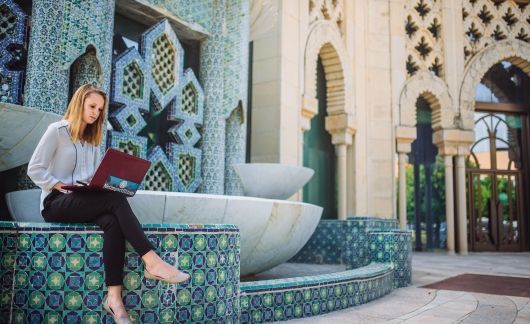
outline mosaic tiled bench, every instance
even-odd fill
[[[319,315],[365,303],[385,295],[393,289],[393,269],[391,263],[373,263],[367,266],[352,270],[329,274],[314,276],[241,283],[240,287],[241,323],[260,323],[294,319]]]
[[[84,224],[74,225],[60,224],[0,222],[0,275],[1,281],[0,308],[0,322],[23,323],[111,323],[112,319],[102,309],[101,305],[104,294],[104,274],[102,260],[102,233],[98,227]],[[139,257],[128,244],[126,256],[124,287],[124,302],[133,320],[138,323],[205,322],[216,323],[237,323],[239,313],[239,262],[240,240],[238,227],[232,225],[143,225],[149,239],[164,258],[174,262],[178,254],[178,266],[192,275],[190,282],[183,285],[169,285],[145,279],[143,275],[143,267]]]

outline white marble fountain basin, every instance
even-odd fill
[[[136,195],[128,200],[141,223],[173,223],[196,224],[234,224],[239,227],[241,240],[241,276],[262,272],[287,261],[297,253],[306,243],[314,231],[321,217],[322,210],[319,206],[298,202],[247,197],[150,191],[138,191]],[[33,189],[13,192],[6,194],[7,205],[12,216],[18,221],[43,221],[39,211],[40,189]]]
[[[273,163],[239,163],[232,165],[239,177],[242,185],[245,196],[275,199],[287,199],[293,195],[298,191],[310,180],[314,173],[314,170],[302,166]]]
[[[0,171],[4,171],[18,166],[28,162],[38,142],[50,123],[60,120],[62,117],[56,114],[22,106],[5,103],[0,103]]]

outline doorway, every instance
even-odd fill
[[[475,108],[475,142],[471,148],[471,152],[466,165],[467,171],[469,206],[469,240],[472,251],[522,251],[528,249],[529,201],[523,197],[530,197],[530,179],[529,175],[530,153],[529,138],[530,88],[530,78],[521,70],[509,62],[503,61],[490,69],[483,79],[477,90],[477,102]]]

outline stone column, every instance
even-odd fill
[[[398,171],[399,185],[399,223],[401,229],[406,229],[407,221],[406,198],[406,172],[407,154],[404,152],[398,152],[398,159],[399,167]]]
[[[433,143],[438,146],[439,152],[444,157],[445,171],[446,218],[447,236],[447,252],[452,255],[455,251],[455,238],[458,242],[459,250],[461,255],[466,255],[468,250],[467,233],[467,212],[466,191],[465,158],[469,153],[469,147],[474,141],[474,131],[454,129],[439,129],[433,135]],[[453,163],[452,159],[456,155],[456,189],[453,183]],[[456,190],[456,221],[455,214],[454,194]],[[455,234],[455,221],[458,226],[458,232]]]
[[[450,254],[454,254],[455,250],[455,242],[454,219],[454,199],[453,176],[453,155],[444,155],[445,179],[445,200],[446,222],[446,238],[447,252]]]
[[[224,73],[225,23],[225,1],[215,1],[213,4],[213,17],[210,29],[211,33],[207,39],[201,43],[200,60],[200,80],[204,90],[205,95],[204,118],[202,144],[203,155],[202,162],[202,179],[201,192],[215,194],[224,194],[225,167],[226,121],[223,108],[224,86]]]
[[[332,136],[332,142],[335,146],[335,151],[337,158],[337,175],[338,197],[338,220],[347,220],[347,172],[346,168],[347,162],[347,147],[353,143],[353,137],[355,130],[353,119],[353,116],[347,113],[339,113],[341,114],[332,115],[325,117],[325,128]]]
[[[462,255],[468,255],[467,228],[467,220],[466,191],[465,184],[466,186],[465,175],[465,156],[460,154],[456,156],[456,182],[457,204],[457,215],[458,231],[457,236],[459,248],[459,253]]]
[[[406,229],[407,224],[406,195],[406,170],[407,154],[411,152],[411,143],[416,139],[417,135],[416,128],[412,126],[398,126],[395,131],[396,135],[396,149],[398,153],[399,163],[398,167],[399,187],[399,191],[398,195],[399,199],[399,221],[401,229]]]
[[[337,159],[337,176],[338,198],[338,220],[347,220],[347,177],[346,179],[347,172],[346,168],[347,156],[347,145],[343,144],[335,145],[335,151]]]

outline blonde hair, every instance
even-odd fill
[[[91,84],[85,84],[76,90],[69,104],[66,112],[64,118],[70,121],[69,129],[72,142],[80,140],[90,143],[96,146],[100,145],[102,141],[103,131],[103,127],[107,103],[107,96],[104,91]],[[92,124],[87,124],[82,134],[81,131],[81,127],[85,100],[91,93],[96,93],[102,96],[104,100],[103,110],[98,117],[98,119]]]

